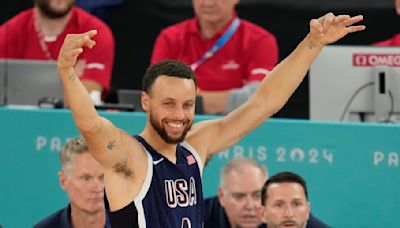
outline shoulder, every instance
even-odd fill
[[[64,227],[62,220],[63,222],[62,216],[63,218],[63,212],[64,214],[66,209],[67,211],[67,208],[64,208],[60,210],[45,218],[39,222],[35,225],[34,224],[34,228],[43,228],[60,227]]]
[[[77,23],[81,29],[86,30],[95,29],[100,30],[104,30],[107,32],[111,33],[111,30],[105,22],[93,15],[78,7],[73,6],[73,16]]]
[[[222,228],[225,227],[229,227],[228,222],[225,211],[219,202],[219,201],[218,197],[214,196],[216,197],[211,197],[204,200],[205,216],[204,222],[204,226],[205,228],[210,227],[218,227]]]
[[[24,24],[31,23],[33,20],[33,12],[34,14],[33,8],[26,10],[19,13],[4,23],[6,24],[15,26],[23,26]]]
[[[400,33],[395,35],[392,38],[385,40],[377,42],[372,45],[377,46],[400,46]]]
[[[307,224],[307,228],[327,228],[331,227],[329,226],[314,216],[310,213],[309,220],[308,218]]]
[[[394,37],[393,35],[392,41],[392,45],[395,46],[400,46],[400,32],[398,35],[397,33]]]

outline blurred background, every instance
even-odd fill
[[[247,19],[265,28],[276,36],[279,46],[279,51],[281,60],[291,52],[307,32],[309,20],[330,11],[336,14],[363,14],[365,18],[363,24],[367,25],[367,30],[361,33],[356,33],[341,40],[336,44],[351,45],[368,45],[375,42],[387,39],[400,32],[400,18],[395,12],[393,0],[368,1],[364,0],[304,0],[300,1],[290,0],[241,0],[237,8],[238,13],[241,18]],[[190,0],[168,0],[118,1],[120,4],[109,7],[104,11],[95,11],[110,27],[114,34],[116,45],[116,52],[112,80],[112,93],[107,97],[106,102],[116,102],[116,89],[141,89],[141,78],[149,64],[154,42],[160,30],[168,26],[193,16],[192,4]],[[309,119],[309,105],[308,76],[285,106],[275,117]],[[0,4],[0,24],[4,22],[22,10],[33,6],[33,1],[21,1],[3,0]],[[90,6],[90,1],[86,1]]]

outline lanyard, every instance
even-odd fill
[[[210,58],[227,43],[227,42],[237,30],[240,24],[240,20],[237,16],[232,22],[228,29],[227,30],[216,42],[210,49],[206,51],[206,52],[199,60],[194,63],[190,65],[191,69],[194,71],[203,63]]]
[[[44,35],[41,30],[40,27],[38,20],[36,15],[35,14],[34,23],[34,27],[37,34],[40,46],[48,61],[49,60],[54,60],[54,59],[48,47],[44,38]]]

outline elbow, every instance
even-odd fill
[[[265,119],[264,120],[275,114],[282,109],[285,104],[288,101],[277,96],[271,93],[267,93],[269,94],[264,94],[261,98],[261,95],[256,103],[255,102],[256,107],[260,108],[263,110],[259,113],[263,113],[263,115]]]

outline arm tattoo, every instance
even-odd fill
[[[68,78],[69,80],[74,81],[76,77],[76,74],[74,70],[72,73]]]
[[[308,45],[309,50],[310,49],[312,49],[317,46],[311,41]]]
[[[108,149],[111,150],[115,147],[115,145],[116,141],[114,140],[112,141],[110,141],[107,146]]]

